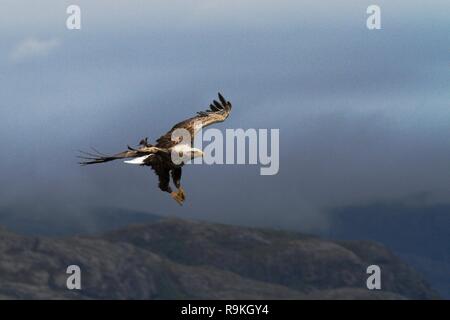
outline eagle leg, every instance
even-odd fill
[[[181,168],[176,168],[171,171],[171,173],[173,182],[176,188],[178,189],[176,197],[182,201],[183,203],[185,199],[186,198],[184,190],[181,186],[181,182],[182,170]]]
[[[178,188],[178,193],[182,200],[184,201],[186,198],[186,196],[184,190],[181,186],[181,184]]]
[[[184,198],[180,193],[179,189],[177,192],[171,192],[171,197],[180,205],[182,205],[183,204]]]

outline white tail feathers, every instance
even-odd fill
[[[149,157],[153,155],[146,155],[144,156],[143,156],[131,159],[131,160],[124,161],[124,163],[131,164],[140,165],[144,164],[144,161]]]

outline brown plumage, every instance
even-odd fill
[[[178,123],[170,130],[165,134],[156,140],[156,145],[148,144],[148,138],[142,139],[136,149],[129,146],[127,150],[114,155],[106,155],[101,153],[94,149],[94,153],[79,151],[83,154],[79,156],[83,161],[79,163],[82,165],[88,165],[108,162],[121,159],[134,159],[127,162],[143,166],[148,166],[152,168],[159,178],[159,188],[163,191],[170,193],[173,198],[181,205],[185,199],[185,194],[183,189],[180,184],[182,172],[182,167],[185,163],[177,164],[173,163],[171,156],[174,147],[180,144],[180,141],[172,141],[172,133],[177,129],[185,129],[190,133],[191,141],[191,146],[190,150],[182,149],[188,153],[188,158],[193,158],[202,154],[200,150],[193,148],[194,137],[200,129],[215,123],[222,122],[227,119],[233,106],[219,93],[219,101],[214,100],[209,109],[205,111],[198,112],[196,116],[190,118]],[[171,178],[178,191],[173,193],[170,184]]]
[[[200,129],[215,123],[222,122],[227,119],[231,111],[232,107],[231,103],[225,100],[219,92],[218,96],[219,96],[220,103],[215,100],[210,105],[210,109],[205,111],[198,112],[196,116],[185,120],[177,124],[169,131],[163,136],[156,140],[157,144],[156,147],[163,148],[170,148],[176,145],[178,143],[171,139],[173,131],[177,129],[184,129],[188,130],[192,139],[191,142],[193,143],[193,139]],[[200,124],[201,126],[195,127],[196,124]]]

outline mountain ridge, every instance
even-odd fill
[[[144,225],[135,225],[98,235],[55,238],[22,236],[0,228],[0,298],[9,299],[247,299],[433,299],[438,297],[416,273],[383,247],[372,243],[345,242],[339,243],[297,233],[226,225],[174,218],[163,218]],[[374,261],[381,264],[384,282],[383,290],[375,292],[365,288],[365,268]],[[79,265],[82,271],[82,291],[67,291],[65,284],[67,278],[66,267],[72,264]],[[360,253],[370,250],[372,261]]]

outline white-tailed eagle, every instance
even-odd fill
[[[215,123],[222,122],[227,119],[233,106],[219,93],[219,101],[213,100],[209,110],[198,112],[196,116],[183,121],[177,124],[169,131],[158,139],[155,145],[150,144],[147,138],[141,140],[138,148],[132,148],[128,146],[128,150],[111,156],[100,153],[94,149],[95,154],[81,151],[82,155],[78,158],[82,159],[81,165],[86,165],[102,163],[120,159],[129,159],[126,163],[134,164],[151,167],[159,178],[159,188],[163,191],[170,193],[173,199],[181,205],[185,199],[185,193],[180,183],[184,161],[178,164],[172,161],[172,152],[183,153],[183,159],[190,159],[203,156],[203,151],[193,147],[194,141],[194,137],[200,129]],[[173,140],[172,133],[178,129],[184,129],[189,132],[191,139],[191,145],[189,146]],[[172,191],[170,184],[170,177],[178,191],[176,192]]]

